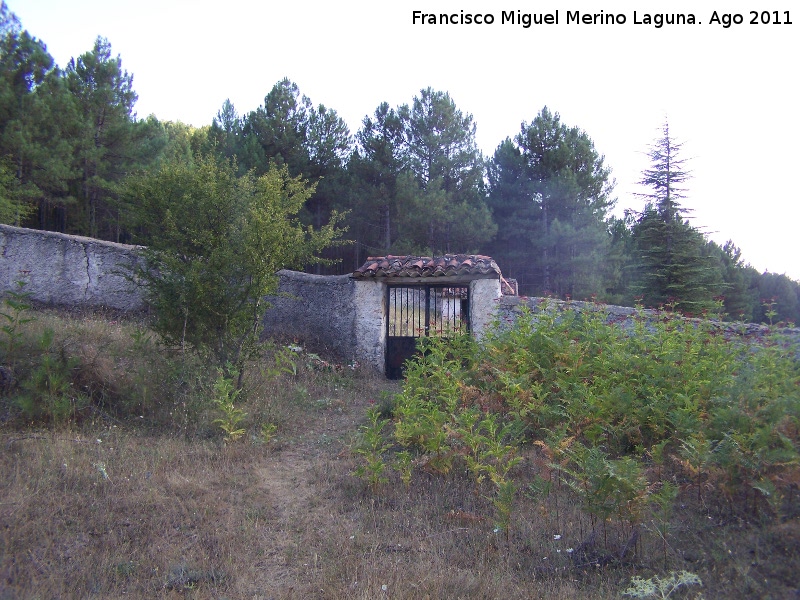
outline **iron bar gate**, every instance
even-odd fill
[[[386,298],[387,316],[386,376],[391,379],[402,378],[404,362],[415,354],[419,338],[429,336],[447,337],[452,334],[470,331],[470,309],[469,285],[455,286],[444,284],[425,284],[421,285],[400,286],[388,285]]]

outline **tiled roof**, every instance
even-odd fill
[[[351,275],[355,278],[388,277],[433,277],[467,275],[500,275],[500,269],[494,260],[489,256],[458,254],[436,257],[400,256],[369,257],[365,263]]]

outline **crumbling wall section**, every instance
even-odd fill
[[[142,291],[130,278],[135,267],[141,259],[138,252],[140,247],[57,233],[0,225],[0,293],[19,290],[18,282],[25,282],[24,290],[35,301],[52,305],[87,307],[106,307],[127,311],[141,310],[145,305]]]

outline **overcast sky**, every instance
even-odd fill
[[[287,76],[314,102],[335,109],[355,133],[362,119],[384,101],[393,106],[409,102],[424,86],[449,92],[458,107],[476,118],[478,144],[488,156],[505,137],[513,136],[545,106],[560,114],[564,123],[586,130],[616,178],[617,213],[642,207],[636,183],[648,163],[645,153],[667,117],[693,174],[684,206],[693,209],[693,223],[720,244],[731,238],[743,251],[745,260],[757,268],[800,278],[800,205],[795,177],[800,159],[800,94],[797,80],[800,55],[800,8],[788,0],[772,1],[764,18],[793,24],[750,24],[754,11],[766,6],[757,0],[708,2],[610,0],[606,2],[541,0],[477,1],[426,0],[385,2],[233,0],[214,2],[202,0],[6,0],[26,30],[44,42],[60,67],[92,48],[97,35],[106,37],[134,80],[138,115],[208,126],[227,97],[241,115],[256,109],[276,82]],[[492,14],[493,25],[413,24],[413,10],[425,13]],[[503,11],[538,15],[558,12],[559,24],[525,26],[502,22]],[[697,24],[655,26],[637,22],[665,10],[694,15]],[[607,21],[609,15],[624,15],[625,24],[568,24],[568,13],[598,14]],[[743,24],[724,27],[725,14],[741,14]],[[711,23],[716,8],[719,24]]]

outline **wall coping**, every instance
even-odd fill
[[[57,232],[18,227],[4,224],[0,224],[0,232],[4,231],[12,234],[23,235],[33,235],[41,237],[48,237],[61,240],[75,242],[97,245],[122,250],[134,251],[144,249],[146,246],[125,244],[88,237]]]

